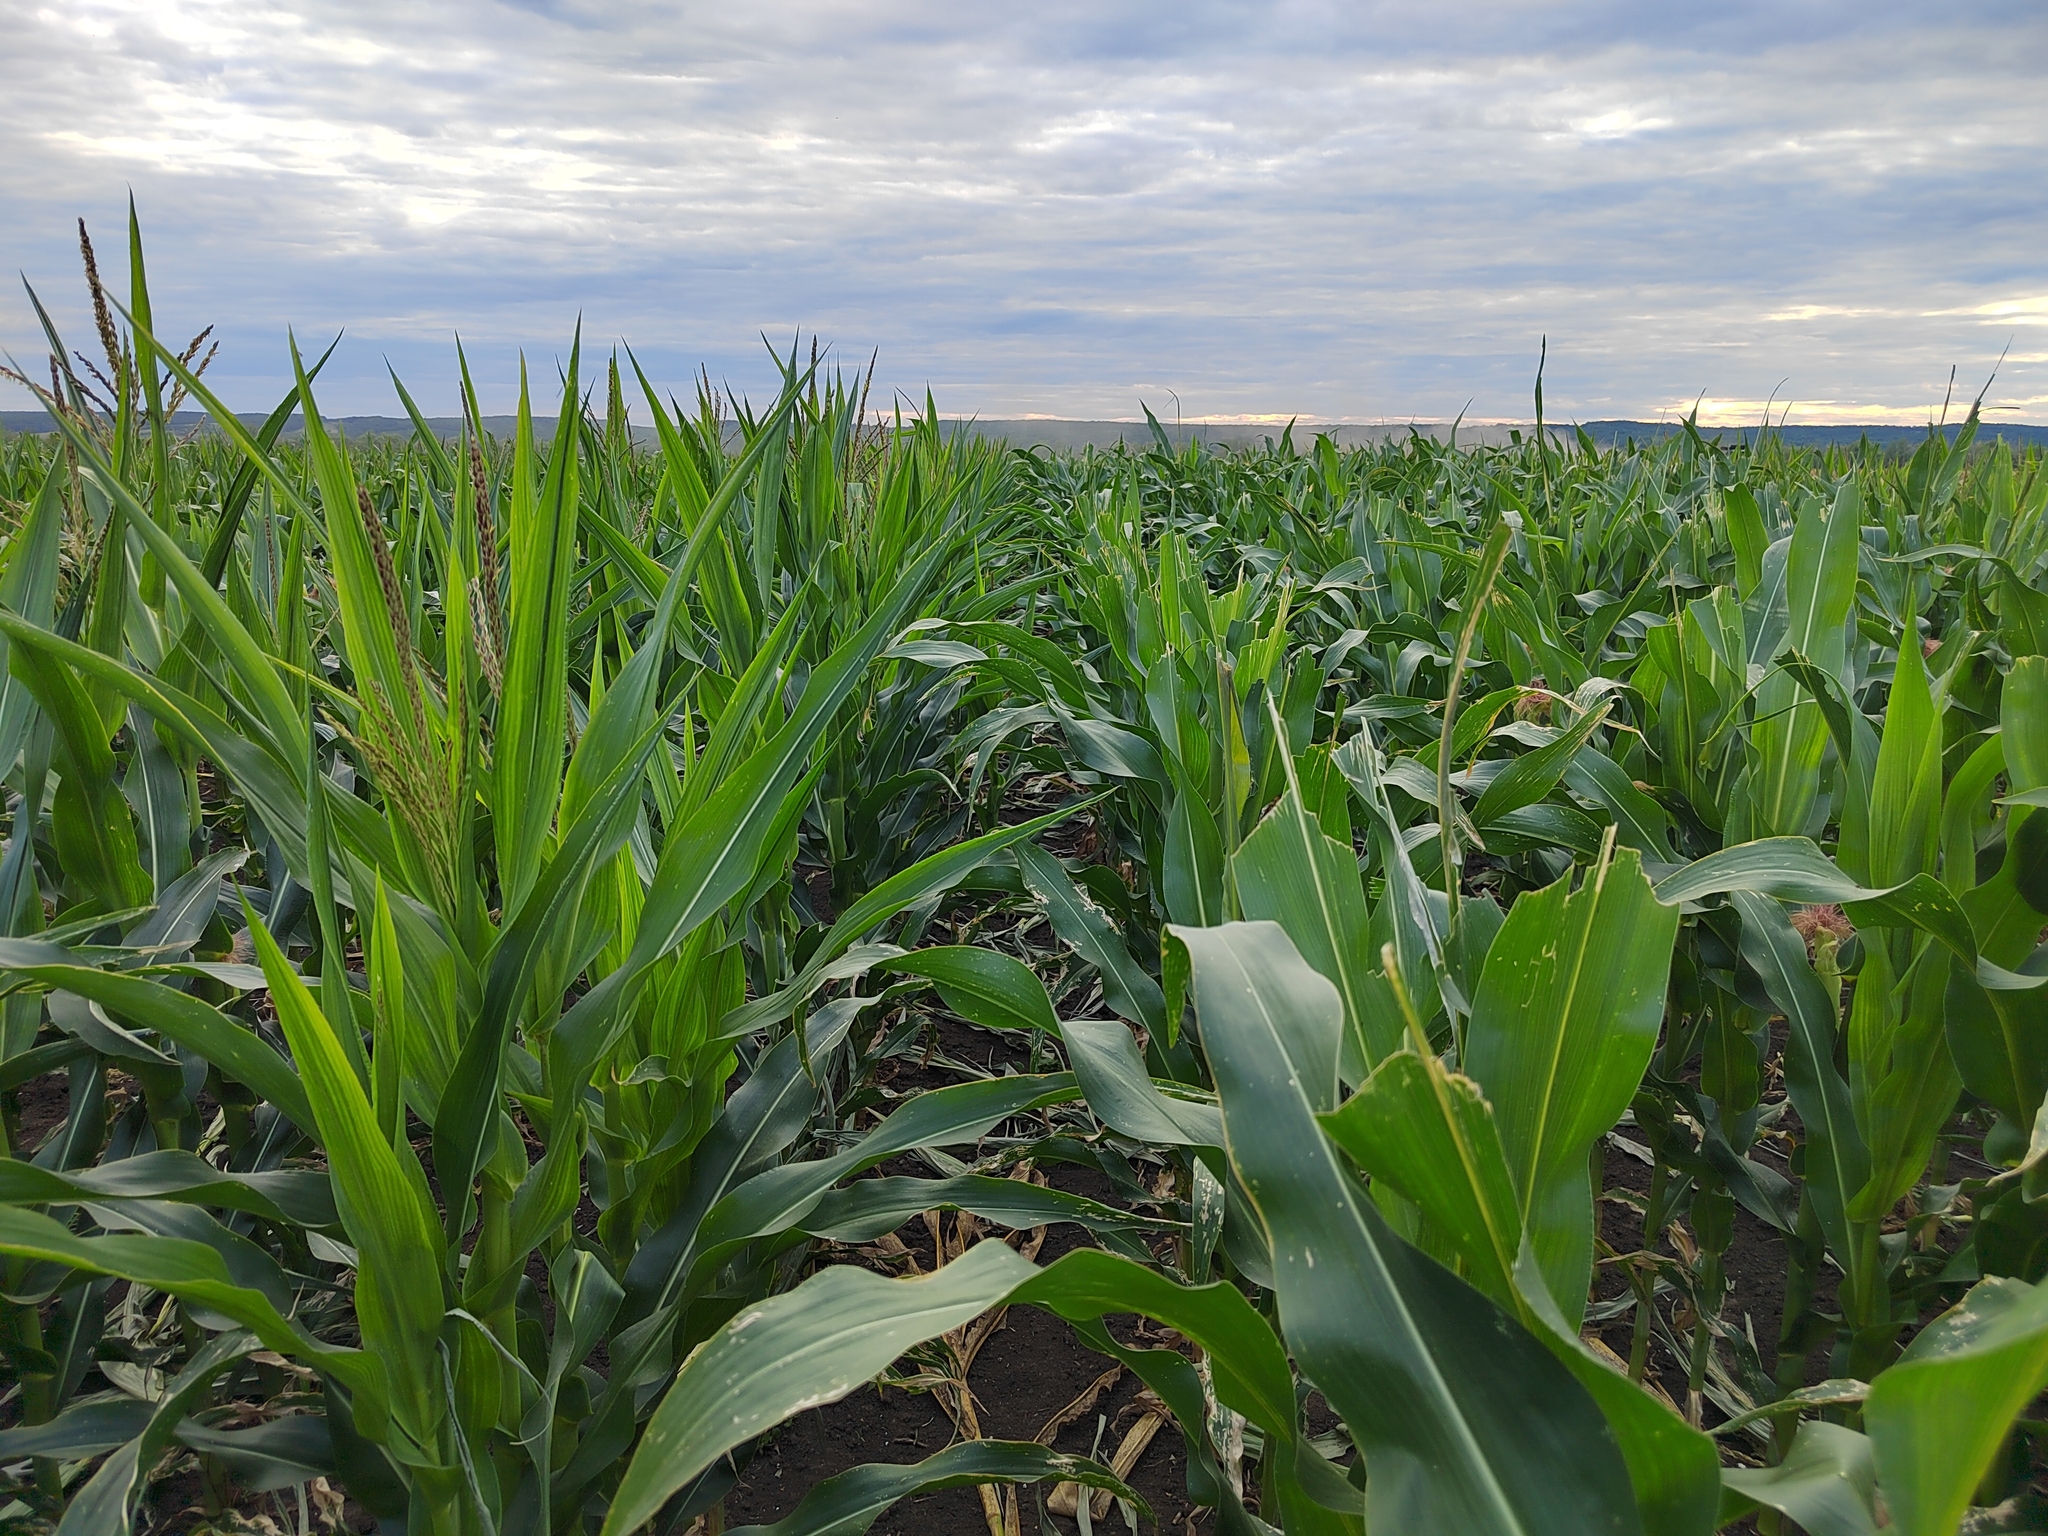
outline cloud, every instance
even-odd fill
[[[335,410],[391,410],[387,356],[431,410],[451,405],[455,330],[503,405],[523,347],[545,378],[581,313],[587,339],[626,338],[664,382],[709,370],[759,391],[770,376],[758,339],[816,330],[850,360],[881,350],[878,380],[961,413],[1127,416],[1177,390],[1188,415],[1360,419],[1526,415],[1539,336],[1551,338],[1545,400],[1553,415],[1618,416],[1791,394],[1795,419],[1875,419],[1937,407],[1953,364],[1981,379],[2010,335],[2044,321],[2047,121],[2032,103],[2048,64],[2048,18],[2029,4],[1979,5],[1961,19],[1900,5],[1741,6],[1667,16],[1613,4],[944,7],[931,4],[307,3],[0,0],[0,258],[24,270],[80,337],[71,219],[84,213],[112,259],[129,186],[143,217],[158,308],[171,329],[222,324],[222,384],[240,406],[266,407],[286,386],[285,326],[308,338],[348,327],[322,397]],[[2030,403],[2048,392],[2048,368],[2009,358],[1992,400]],[[0,304],[0,341],[25,358],[42,350],[26,302]]]

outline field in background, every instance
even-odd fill
[[[965,433],[1015,448],[1071,452],[1155,446],[1157,439],[1146,421],[943,418],[947,433]],[[1884,424],[1853,426],[1799,426],[1772,426],[1767,435],[1795,448],[1854,448],[1863,443],[1908,457],[1927,436],[1927,429]],[[1295,424],[1290,437],[1304,447],[1321,435],[1345,449],[1401,442],[1414,432],[1438,442],[1452,441],[1453,423],[1420,421],[1394,424]],[[1287,426],[1168,422],[1157,428],[1172,453],[1197,440],[1215,449],[1257,450],[1290,434]],[[1548,429],[1557,445],[1571,447],[1580,427],[1600,449],[1659,442],[1685,432],[1683,423],[1622,420],[1598,420]],[[330,429],[344,437],[410,437],[416,428],[408,417],[354,416],[330,419]],[[1534,434],[1534,422],[1516,424],[1468,423],[1456,426],[1456,441],[1466,446],[1502,447]],[[1986,429],[2016,448],[2048,446],[2048,427],[2007,423]],[[48,416],[38,411],[0,411],[0,432],[48,432]],[[1701,429],[1709,440],[1752,446],[1763,433],[1755,427]],[[464,426],[461,417],[428,417],[428,430],[442,437],[458,436]],[[176,434],[208,429],[205,415],[187,411],[169,422]],[[512,416],[484,416],[483,430],[501,437],[509,437],[517,424]],[[652,427],[637,427],[634,440],[650,447],[657,441]],[[287,441],[303,432],[296,417],[283,430]],[[252,430],[262,425],[262,415],[246,414],[239,419]],[[1944,429],[1951,442],[1962,429],[1960,421]],[[738,429],[728,423],[728,442]]]

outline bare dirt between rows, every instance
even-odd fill
[[[812,1483],[865,1462],[915,1462],[951,1444],[954,1429],[941,1407],[930,1396],[866,1387],[842,1401],[798,1415],[762,1446],[727,1502],[729,1524],[770,1523],[790,1513]],[[971,1375],[986,1436],[1026,1440],[1109,1365],[1056,1317],[1028,1308],[1015,1308],[983,1350]],[[1733,1321],[1749,1320],[1767,1368],[1774,1366],[1785,1264],[1782,1241],[1769,1226],[1740,1210],[1725,1263],[1732,1284],[1726,1312]],[[1213,1512],[1190,1504],[1185,1485],[1185,1453],[1177,1427],[1167,1426],[1153,1441],[1128,1480],[1147,1500],[1167,1535],[1213,1529]],[[907,1499],[874,1525],[875,1536],[919,1536],[933,1532],[979,1533],[987,1529],[980,1500],[971,1488]],[[1139,1384],[1127,1374],[1097,1407],[1111,1419],[1099,1449],[1105,1461],[1134,1416]],[[1640,1247],[1641,1219],[1627,1205],[1601,1201],[1601,1235],[1620,1253]],[[1650,1373],[1675,1401],[1684,1402],[1686,1368],[1659,1339],[1651,1345]],[[1607,1188],[1647,1191],[1649,1169],[1617,1150],[1607,1153]],[[1056,1186],[1114,1203],[1107,1179],[1086,1169],[1048,1169]],[[1086,1455],[1095,1445],[1097,1413],[1092,1412],[1055,1438],[1057,1449]],[[1076,1522],[1051,1515],[1042,1527],[1029,1489],[1019,1499],[1022,1532],[1075,1532]],[[1627,1359],[1632,1323],[1624,1316],[1597,1330],[1611,1349]],[[1043,1263],[1086,1241],[1075,1229],[1054,1229],[1039,1257]],[[932,1246],[920,1223],[898,1233],[928,1265]],[[1115,1318],[1111,1330],[1124,1343],[1139,1342],[1134,1318]],[[1604,1298],[1627,1288],[1619,1277],[1603,1273],[1595,1292]],[[1107,1528],[1124,1530],[1113,1510]]]
[[[802,1413],[764,1439],[726,1500],[726,1525],[769,1524],[789,1514],[815,1483],[860,1464],[918,1462],[954,1443],[956,1428],[934,1395],[869,1385],[832,1404]],[[985,1438],[1030,1441],[1113,1363],[1091,1350],[1063,1320],[1035,1308],[1011,1308],[976,1358],[969,1378]],[[1778,1233],[1739,1208],[1725,1265],[1731,1286],[1724,1316],[1752,1330],[1766,1371],[1774,1368],[1787,1257]],[[1153,1439],[1126,1480],[1151,1506],[1154,1518],[1142,1527],[1174,1535],[1214,1529],[1213,1511],[1193,1505],[1187,1495],[1185,1451],[1178,1427],[1168,1422]],[[1108,1460],[1137,1416],[1142,1384],[1127,1372],[1089,1410],[1052,1437],[1056,1450]],[[964,1487],[904,1500],[875,1522],[875,1536],[987,1531],[978,1492]],[[1605,1152],[1599,1235],[1618,1254],[1642,1247],[1641,1216],[1625,1200],[1603,1196],[1647,1193],[1650,1167],[1610,1144]],[[1015,1042],[942,1018],[932,1041],[944,1056],[996,1070],[1025,1066]],[[18,1089],[22,1125],[31,1142],[64,1118],[67,1079],[55,1073]],[[174,1474],[153,1490],[157,1521],[144,1528],[163,1532],[203,1530],[205,1521],[192,1506],[197,1478]],[[1127,1205],[1099,1168],[1053,1163],[1042,1168],[1052,1185],[1113,1205]],[[1075,1532],[1075,1520],[1039,1513],[1049,1487],[1019,1489],[1018,1504],[1022,1533]],[[1660,1339],[1652,1339],[1648,1374],[1676,1403],[1685,1401],[1686,1369]],[[888,1077],[898,1093],[957,1079],[914,1056],[898,1059]],[[1044,1264],[1090,1241],[1086,1233],[1066,1225],[1049,1229],[1037,1259]],[[923,1221],[912,1221],[896,1233],[922,1270],[933,1266],[932,1238]],[[1119,1342],[1156,1347],[1165,1341],[1134,1316],[1107,1320]],[[1628,1358],[1633,1324],[1626,1314],[1593,1329],[1619,1357]],[[1617,1266],[1605,1266],[1596,1275],[1596,1300],[1627,1290]],[[1096,1529],[1122,1532],[1121,1516],[1113,1509]],[[370,1528],[360,1510],[351,1507],[346,1529]],[[919,1171],[889,1164],[877,1173]],[[1824,1359],[1808,1367],[1825,1375]],[[1707,1423],[1720,1417],[1709,1404]]]

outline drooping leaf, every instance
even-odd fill
[[[1520,1533],[1641,1529],[1626,1469],[1599,1410],[1555,1358],[1484,1296],[1401,1241],[1348,1176],[1314,1116],[1335,1106],[1341,1006],[1333,988],[1305,964],[1275,924],[1234,924],[1208,930],[1171,929],[1190,954],[1203,1043],[1222,1093],[1227,1150],[1272,1245],[1277,1306],[1290,1351],[1346,1421],[1369,1466],[1367,1524],[1397,1529],[1450,1529]]]
[[[1057,935],[1100,972],[1105,993],[1115,1011],[1163,1039],[1166,1032],[1165,1001],[1161,986],[1137,961],[1105,911],[1090,899],[1054,857],[1029,842],[1019,843],[1014,851],[1025,882],[1044,909]]]
[[[1979,1281],[1960,1304],[1923,1329],[1898,1360],[1875,1379],[1864,1407],[1864,1424],[1876,1453],[1877,1473],[1896,1529],[1904,1536],[1945,1536],[1954,1531],[2013,1420],[2048,1383],[2048,1284],[2033,1287],[2004,1277]]]
[[[1024,962],[995,950],[963,945],[914,950],[884,963],[891,972],[925,977],[933,982],[949,1008],[973,1022],[991,1028],[1041,1030],[1057,1036],[1061,1026],[1042,981]]]
[[[1762,1505],[1797,1520],[1800,1529],[1814,1536],[1875,1536],[1878,1529],[1873,1512],[1876,1477],[1870,1441],[1849,1429],[1820,1420],[1801,1422],[1792,1446],[1778,1465],[1759,1468],[1729,1468],[1722,1474],[1726,1490],[1720,1516],[1727,1523]]]

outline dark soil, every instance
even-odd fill
[[[1739,1205],[1734,1214],[1733,1234],[1722,1262],[1730,1287],[1723,1305],[1723,1318],[1737,1328],[1748,1327],[1766,1371],[1775,1371],[1788,1262],[1782,1236]],[[1628,1256],[1643,1249],[1642,1214],[1621,1195],[1649,1195],[1652,1167],[1608,1141],[1603,1148],[1603,1194],[1596,1208],[1599,1238],[1618,1255]],[[1673,1355],[1664,1341],[1653,1334],[1649,1349],[1647,1372],[1682,1409],[1688,1380],[1688,1364]],[[1625,1314],[1588,1329],[1625,1362],[1630,1356],[1634,1327],[1632,1316]],[[1604,1263],[1596,1266],[1593,1295],[1596,1302],[1624,1296],[1630,1286],[1620,1263]],[[1703,1420],[1710,1425],[1723,1417],[1707,1403]],[[1670,1241],[1661,1238],[1651,1249],[1671,1256]],[[1636,1141],[1626,1128],[1616,1134],[1624,1140]],[[1670,1298],[1666,1295],[1658,1303],[1668,1309]]]
[[[800,1415],[763,1446],[726,1502],[729,1524],[769,1523],[790,1513],[811,1484],[866,1461],[915,1462],[953,1443],[955,1427],[932,1395],[866,1388],[841,1402]],[[1111,1363],[1093,1352],[1060,1319],[1026,1308],[1013,1309],[977,1358],[971,1376],[984,1436],[1029,1440]],[[1725,1265],[1731,1285],[1723,1316],[1753,1333],[1766,1370],[1775,1368],[1786,1259],[1782,1238],[1771,1228],[1739,1207]],[[1186,1494],[1184,1448],[1177,1428],[1168,1425],[1155,1438],[1130,1477],[1168,1533],[1205,1529],[1211,1512],[1193,1507]],[[904,1501],[875,1525],[876,1536],[934,1532],[979,1533],[987,1528],[977,1492],[962,1488]],[[1057,1449],[1085,1454],[1096,1447],[1097,1415],[1110,1417],[1098,1453],[1106,1461],[1135,1415],[1139,1384],[1126,1374],[1096,1407],[1054,1437]],[[1642,1249],[1641,1215],[1623,1200],[1604,1198],[1598,1207],[1601,1238],[1619,1255]],[[1648,1194],[1651,1167],[1611,1146],[1605,1151],[1604,1191]],[[1648,1373],[1682,1409],[1686,1396],[1687,1366],[1653,1335]],[[956,1059],[989,1062],[991,1037],[947,1022],[940,1029],[939,1049]],[[1108,1180],[1095,1170],[1060,1165],[1046,1169],[1055,1185],[1115,1203]],[[1034,1492],[1024,1489],[1019,1501],[1023,1532],[1077,1530],[1073,1521],[1050,1515],[1041,1526]],[[1625,1314],[1592,1330],[1624,1361],[1629,1357],[1633,1322]],[[1076,1229],[1054,1228],[1038,1257],[1044,1263],[1087,1240]],[[931,1262],[931,1236],[920,1221],[897,1233],[925,1269]],[[1627,1280],[1617,1264],[1596,1271],[1595,1296],[1604,1300],[1627,1292]],[[890,1086],[902,1089],[942,1075],[904,1061]],[[1142,1342],[1135,1318],[1118,1318],[1111,1329],[1125,1343]],[[1814,1380],[1825,1374],[1825,1359],[1809,1362]],[[1704,1416],[1709,1425],[1722,1417],[1709,1401]],[[1106,1524],[1121,1533],[1123,1526],[1113,1511]]]
[[[866,1387],[835,1404],[800,1414],[763,1442],[726,1501],[727,1525],[766,1524],[786,1516],[815,1483],[864,1462],[919,1462],[955,1442],[959,1431],[933,1393]],[[1114,1364],[1088,1348],[1064,1321],[1030,1307],[1011,1309],[981,1349],[968,1375],[983,1437],[1030,1442]],[[1774,1370],[1786,1266],[1785,1246],[1777,1232],[1738,1207],[1725,1265],[1730,1284],[1723,1317],[1753,1335],[1765,1371]],[[897,1095],[958,1080],[946,1062],[971,1063],[988,1071],[1028,1067],[1014,1040],[941,1017],[928,1037],[884,1066],[876,1076]],[[1178,1427],[1162,1425],[1127,1479],[1149,1504],[1157,1522],[1144,1528],[1178,1535],[1213,1528],[1211,1512],[1193,1507],[1187,1496],[1185,1452]],[[1644,1249],[1641,1215],[1627,1197],[1648,1195],[1651,1166],[1611,1143],[1605,1147],[1598,1231],[1608,1251],[1624,1258]],[[1126,1371],[1089,1408],[1050,1437],[1057,1450],[1108,1460],[1139,1415],[1141,1383]],[[876,1522],[876,1536],[955,1531],[974,1536],[988,1528],[978,1491],[967,1487],[905,1500]],[[57,1072],[18,1089],[19,1145],[32,1150],[68,1112],[68,1075]],[[1092,1165],[1048,1164],[1041,1169],[1053,1185],[1112,1204],[1126,1204],[1108,1178]],[[1653,1335],[1648,1357],[1648,1377],[1683,1408],[1687,1365]],[[1022,1532],[1075,1531],[1073,1519],[1040,1514],[1050,1485],[1016,1490]],[[152,1491],[161,1529],[186,1529],[196,1498],[174,1482]],[[1630,1353],[1634,1323],[1627,1312],[1588,1329],[1624,1361]],[[1135,1317],[1116,1317],[1108,1325],[1120,1342],[1154,1347],[1173,1344]],[[896,1235],[922,1271],[934,1267],[932,1236],[921,1219]],[[1055,1227],[1046,1232],[1037,1259],[1044,1264],[1090,1240],[1076,1227]],[[1617,1259],[1595,1269],[1595,1301],[1625,1295],[1629,1284]],[[879,1174],[929,1171],[912,1158],[878,1168]],[[1809,1381],[1828,1374],[1824,1350],[1807,1363]],[[1096,1528],[1122,1532],[1121,1517],[1113,1510]],[[1651,1250],[1670,1256],[1670,1237],[1659,1234]],[[839,1251],[820,1260],[860,1261],[857,1254]],[[1317,1430],[1329,1426],[1327,1410],[1313,1415]],[[1721,1417],[1710,1401],[1704,1408],[1708,1425]],[[1675,1298],[1666,1293],[1658,1301],[1667,1316]],[[989,1230],[980,1240],[1002,1240],[1005,1233]]]
[[[32,1153],[69,1114],[69,1073],[61,1071],[35,1078],[23,1084],[11,1094],[18,1106],[18,1143],[24,1154]]]
[[[789,1421],[756,1455],[726,1502],[728,1524],[768,1523],[787,1515],[813,1483],[864,1462],[915,1462],[955,1442],[954,1424],[932,1395],[871,1387]],[[1088,1349],[1063,1320],[1035,1308],[1011,1308],[975,1360],[969,1376],[984,1437],[1028,1441],[1114,1363]],[[1170,1423],[1155,1436],[1127,1480],[1148,1503],[1168,1533],[1198,1529],[1207,1512],[1194,1510],[1186,1495],[1184,1445]],[[949,1490],[903,1501],[875,1523],[874,1536],[920,1536],[934,1532],[978,1533],[988,1529],[979,1496],[972,1488]],[[1108,1416],[1097,1454],[1106,1463],[1136,1417],[1140,1383],[1127,1371],[1086,1414],[1053,1437],[1055,1449],[1085,1456],[1097,1448],[1098,1416]],[[1074,1531],[1075,1522],[1050,1515],[1041,1526],[1033,1488],[1018,1489],[1022,1532]],[[1056,1186],[1108,1200],[1107,1179],[1074,1168],[1049,1170]],[[1081,1244],[1083,1233],[1057,1228],[1050,1232],[1038,1257],[1043,1263]],[[1140,1334],[1137,1318],[1110,1318],[1110,1330],[1122,1343],[1157,1346],[1165,1341]],[[932,1243],[921,1222],[898,1234],[928,1267]],[[1123,1531],[1115,1509],[1096,1529]]]
[[[958,1432],[941,1403],[931,1393],[867,1387],[834,1404],[803,1413],[785,1424],[761,1446],[725,1503],[728,1526],[773,1522],[791,1512],[813,1484],[864,1462],[919,1462],[955,1442]],[[976,1356],[968,1377],[983,1438],[1030,1441],[1116,1363],[1092,1351],[1063,1320],[1032,1307],[1011,1308]],[[1184,1444],[1176,1426],[1161,1426],[1126,1480],[1149,1504],[1163,1531],[1199,1531],[1209,1512],[1192,1507],[1186,1493]],[[1108,1461],[1139,1414],[1140,1381],[1125,1371],[1091,1408],[1051,1437],[1055,1449]],[[874,1525],[875,1536],[987,1531],[982,1501],[974,1488],[948,1490],[902,1501]],[[993,1070],[1028,1068],[1016,1041],[942,1017],[927,1044],[939,1056]],[[958,1080],[927,1056],[909,1055],[887,1064],[877,1075],[896,1094]],[[1099,1168],[1052,1163],[1042,1169],[1051,1185],[1110,1204],[1125,1205]],[[1074,1520],[1048,1515],[1041,1525],[1038,1506],[1052,1488],[1017,1488],[1020,1528],[1025,1533],[1077,1530]],[[1126,1345],[1161,1347],[1171,1343],[1134,1316],[1108,1318],[1111,1334]],[[1067,1225],[1048,1229],[1036,1259],[1043,1264],[1089,1242],[1088,1233]],[[924,1272],[934,1267],[933,1240],[920,1219],[895,1234]],[[929,1172],[908,1157],[878,1168],[877,1174]],[[1113,1508],[1096,1530],[1122,1532],[1122,1521]],[[981,1240],[1001,1240],[1001,1231],[990,1231]]]

